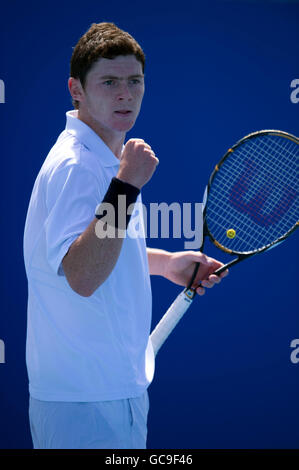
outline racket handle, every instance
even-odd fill
[[[190,306],[192,302],[195,295],[195,291],[191,289],[184,289],[176,298],[162,318],[153,331],[150,336],[155,356],[167,338]]]

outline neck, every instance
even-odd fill
[[[115,156],[119,159],[121,158],[122,149],[124,142],[126,134],[125,132],[115,132],[103,127],[96,121],[90,116],[85,116],[82,111],[78,110],[78,118],[92,129],[104,142],[108,146]]]

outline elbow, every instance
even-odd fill
[[[83,297],[87,298],[92,296],[98,286],[91,286],[89,283],[67,278],[68,283],[70,287],[74,292],[82,297]]]
[[[95,285],[94,280],[92,283],[90,277],[91,276],[87,276],[78,269],[74,269],[73,266],[68,263],[68,259],[65,257],[63,261],[63,269],[65,277],[69,286],[74,292],[82,297],[91,297],[95,291],[100,285]]]
[[[94,290],[87,289],[83,288],[77,288],[71,287],[74,292],[80,296],[86,298],[91,297],[94,292]]]
[[[105,277],[97,278],[96,280],[96,276],[91,273],[81,269],[77,267],[75,268],[67,262],[69,260],[64,260],[63,265],[64,273],[69,286],[74,292],[82,297],[86,298],[91,297],[101,284],[105,281]]]

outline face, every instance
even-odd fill
[[[84,90],[80,86],[81,92],[79,98],[80,104],[79,115],[83,116],[84,120],[91,123],[93,128],[103,129],[105,131],[125,133],[133,127],[139,113],[144,93],[144,78],[141,64],[133,54],[128,56],[118,56],[113,59],[108,59],[102,58],[95,62],[87,75]]]

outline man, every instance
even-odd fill
[[[118,236],[124,233],[130,221],[129,214],[124,223],[116,218],[114,223],[117,235],[113,237],[99,236],[108,226],[103,207],[112,206],[118,214],[118,195],[126,196],[126,209],[137,201],[141,201],[140,190],[151,178],[159,161],[150,146],[141,139],[131,139],[124,145],[126,133],[132,128],[139,113],[144,92],[144,54],[138,43],[127,33],[110,23],[92,24],[73,50],[69,87],[75,110],[67,113],[67,124],[45,161],[35,182],[27,215],[24,239],[24,253],[28,284],[28,322],[26,355],[29,378],[31,431],[35,448],[145,448],[146,444],[149,380],[145,372],[145,353],[151,325],[151,294],[149,274],[161,275],[180,285],[188,284],[197,261],[201,262],[194,286],[204,279],[197,291],[202,296],[205,287],[211,287],[221,279],[211,273],[222,264],[200,253],[190,252],[171,253],[156,249],[147,249],[144,238]],[[142,213],[131,215],[143,226]]]

